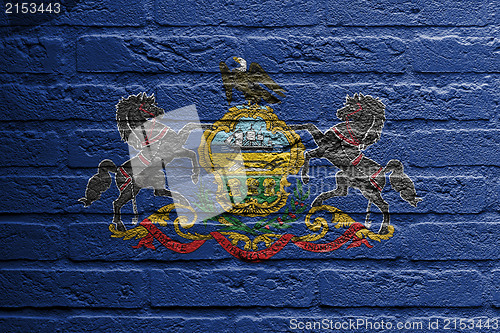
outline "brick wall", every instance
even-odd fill
[[[360,319],[395,322],[441,320],[441,329],[446,318],[500,318],[500,242],[499,85],[499,5],[494,1],[422,1],[418,2],[342,0],[334,1],[194,1],[105,1],[77,0],[63,2],[64,10],[59,14],[0,15],[0,99],[2,103],[0,136],[2,199],[0,203],[0,332],[264,332],[295,331],[291,322]],[[207,244],[195,253],[181,255],[165,249],[133,249],[130,242],[110,238],[111,204],[118,192],[107,193],[88,210],[77,201],[100,160],[108,157],[120,163],[127,159],[129,149],[121,141],[115,123],[115,105],[121,97],[142,92],[155,93],[159,105],[168,110],[195,103],[202,122],[215,122],[228,110],[217,63],[236,55],[261,64],[288,93],[274,111],[286,123],[312,122],[324,131],[337,122],[335,111],[342,106],[346,95],[360,92],[381,98],[386,107],[386,122],[381,141],[367,150],[367,155],[383,164],[394,158],[402,161],[423,200],[416,209],[403,202],[395,192],[387,192],[395,236],[374,246],[316,254],[289,246],[270,260],[260,263],[241,262],[214,244]],[[327,203],[345,208],[362,220],[367,201],[353,191],[351,196]],[[151,194],[145,194],[139,203],[146,207]],[[325,159],[313,162],[335,170]],[[469,332],[493,331],[476,327]],[[361,327],[352,331],[378,331]]]

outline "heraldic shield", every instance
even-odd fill
[[[80,199],[87,207],[100,198],[100,194],[110,188],[113,173],[121,196],[113,203],[114,213],[113,223],[108,227],[112,237],[138,241],[133,247],[139,250],[145,248],[153,250],[159,245],[178,253],[202,252],[201,246],[208,243],[221,247],[236,258],[248,261],[261,261],[272,257],[288,246],[311,252],[331,252],[341,248],[373,247],[368,240],[383,241],[394,236],[394,228],[389,221],[389,207],[381,195],[387,173],[392,187],[403,199],[414,206],[422,199],[417,197],[413,183],[404,172],[402,163],[393,159],[384,167],[364,156],[362,151],[379,140],[385,120],[385,106],[378,99],[360,94],[348,96],[343,107],[337,111],[337,117],[342,121],[323,133],[313,124],[289,124],[278,118],[271,106],[261,106],[259,102],[278,103],[278,99],[267,91],[248,90],[245,83],[259,81],[281,97],[284,91],[255,63],[251,63],[248,75],[243,77],[237,68],[230,72],[222,61],[220,65],[228,102],[232,101],[232,90],[243,92],[248,103],[230,107],[220,119],[212,124],[187,124],[179,131],[153,120],[165,113],[156,103],[155,98],[144,93],[123,98],[117,105],[118,128],[123,139],[136,153],[131,159],[118,167],[109,159],[100,163],[96,174],[89,180],[84,198]],[[125,203],[131,201],[137,218],[136,196],[142,188],[153,188],[155,196],[172,197],[174,202],[163,206],[128,230],[121,220],[120,210]],[[335,178],[337,188],[312,197],[309,188],[309,162],[316,158],[324,158],[339,169]],[[368,201],[365,223],[358,222],[336,207],[323,203],[327,200],[347,195],[349,186],[358,189]],[[191,181],[179,180],[169,175],[168,166],[175,158],[191,162]],[[379,232],[372,231],[369,217],[372,204],[381,210],[383,217]],[[304,131],[308,132],[318,148],[306,151],[300,135]],[[192,191],[180,193],[173,185],[176,181],[197,184]],[[194,131],[198,133],[196,150],[187,148],[188,139]],[[247,65],[242,58],[235,58],[242,70]],[[127,115],[122,121],[121,114]]]
[[[298,135],[276,116],[272,108],[257,105],[249,106],[243,105],[230,108],[228,112],[208,130],[204,134],[198,153],[200,157],[200,166],[214,172],[218,187],[218,201],[228,213],[245,216],[265,216],[279,211],[286,204],[290,193],[284,189],[291,185],[286,178],[291,174],[297,174],[304,162],[304,153],[305,149]],[[241,160],[232,158],[235,152],[239,153]],[[228,192],[231,200],[226,198]]]

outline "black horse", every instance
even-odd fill
[[[176,158],[191,158],[193,168],[192,179],[193,183],[198,182],[199,168],[195,152],[187,149],[183,148],[191,131],[199,125],[193,124],[187,124],[178,133],[163,124],[156,122],[156,118],[164,115],[164,110],[156,105],[154,96],[148,96],[143,93],[120,99],[116,107],[116,116],[118,128],[122,139],[140,153],[118,167],[111,160],[107,159],[100,162],[97,173],[89,179],[84,198],[78,199],[87,207],[100,198],[101,194],[109,188],[112,181],[110,173],[115,174],[115,183],[120,192],[119,197],[113,202],[114,214],[113,221],[118,231],[126,231],[125,226],[121,220],[121,208],[132,199],[135,215],[134,221],[137,222],[137,210],[135,202],[135,198],[141,189],[153,187],[155,196],[165,196],[172,197],[173,192],[186,204],[187,200],[180,194],[166,189],[166,184],[164,170],[166,165]]]
[[[313,201],[312,206],[320,206],[326,200],[336,196],[347,196],[349,187],[357,188],[369,202],[367,210],[367,223],[371,204],[375,204],[383,214],[383,220],[378,234],[387,234],[390,222],[389,205],[382,197],[381,192],[386,183],[385,174],[391,173],[389,178],[392,188],[400,193],[400,197],[415,207],[422,199],[417,197],[413,182],[404,172],[402,163],[397,160],[392,160],[384,167],[363,155],[362,151],[379,140],[385,120],[385,105],[379,100],[368,95],[356,94],[352,97],[347,96],[345,105],[337,111],[337,117],[344,122],[336,125],[329,129],[324,133],[313,124],[291,125],[292,129],[309,131],[318,147],[305,153],[305,161],[301,175],[304,183],[308,183],[309,179],[308,175],[309,163],[312,158],[325,158],[341,170],[336,173],[336,189],[322,193]]]

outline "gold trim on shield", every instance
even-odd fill
[[[278,211],[285,205],[290,194],[284,188],[291,185],[287,180],[288,175],[297,174],[304,163],[304,156],[305,148],[301,141],[300,136],[287,126],[285,122],[279,119],[272,108],[266,105],[265,109],[257,105],[252,105],[242,108],[232,107],[222,118],[213,124],[211,128],[206,130],[203,134],[198,152],[200,157],[199,163],[207,172],[213,174],[218,187],[216,197],[217,202],[228,212],[236,215],[255,216],[264,216]],[[260,153],[242,152],[243,161],[231,160],[232,165],[227,165],[227,159],[212,153],[211,144],[217,134],[222,131],[227,133],[234,130],[236,125],[241,118],[251,118],[256,119],[260,117],[265,121],[267,130],[273,133],[280,132],[285,136],[290,146],[290,151],[282,153],[273,152],[267,153]],[[227,198],[226,185],[224,179],[231,176],[226,170],[234,170],[234,175],[244,174],[248,177],[276,176],[280,178],[279,189],[275,194],[277,198],[273,201],[259,203],[255,198],[249,198],[239,203],[231,203]]]

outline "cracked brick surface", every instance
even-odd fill
[[[466,319],[500,321],[500,264],[499,239],[500,203],[499,29],[500,5],[493,1],[405,1],[386,0],[290,1],[264,0],[110,1],[78,0],[64,1],[62,13],[8,14],[0,10],[0,144],[2,155],[0,161],[0,332],[316,332],[332,323],[353,320],[430,323]],[[392,159],[400,160],[423,200],[415,209],[387,185],[381,194],[388,203],[394,236],[388,240],[369,240],[369,245],[323,253],[308,252],[291,243],[268,261],[253,263],[238,260],[211,239],[191,253],[181,254],[164,247],[136,248],[140,239],[111,237],[112,206],[120,191],[114,185],[87,209],[78,201],[101,160],[109,158],[120,166],[131,154],[117,131],[115,106],[121,98],[142,92],[155,94],[157,105],[168,111],[194,104],[202,123],[214,123],[228,111],[218,62],[232,63],[234,55],[259,64],[286,91],[281,103],[272,105],[275,114],[289,125],[311,123],[324,132],[340,121],[335,114],[347,97],[359,93],[379,98],[386,105],[384,127],[379,141],[364,151],[365,156],[385,166]],[[336,168],[326,158],[311,160],[308,206],[319,193],[336,188]],[[357,189],[350,189],[347,196],[326,200],[362,223],[366,218],[367,200]],[[171,200],[154,196],[151,188],[137,195],[139,216],[148,216]],[[318,148],[312,136],[305,130],[297,130],[307,151]],[[134,210],[129,202],[123,209],[123,221],[131,228]],[[373,207],[370,218],[377,229],[383,216]],[[246,103],[242,95],[234,92],[232,106]],[[330,222],[328,242],[341,232]],[[190,168],[188,161],[176,160],[172,168]],[[292,227],[308,230],[303,220],[297,220]],[[289,175],[288,181],[295,185],[301,175]],[[375,332],[364,326],[349,332]],[[174,226],[169,220],[170,236],[176,237]],[[483,326],[469,332],[492,332]],[[427,332],[428,326],[410,331]],[[206,230],[218,223],[211,221]]]

